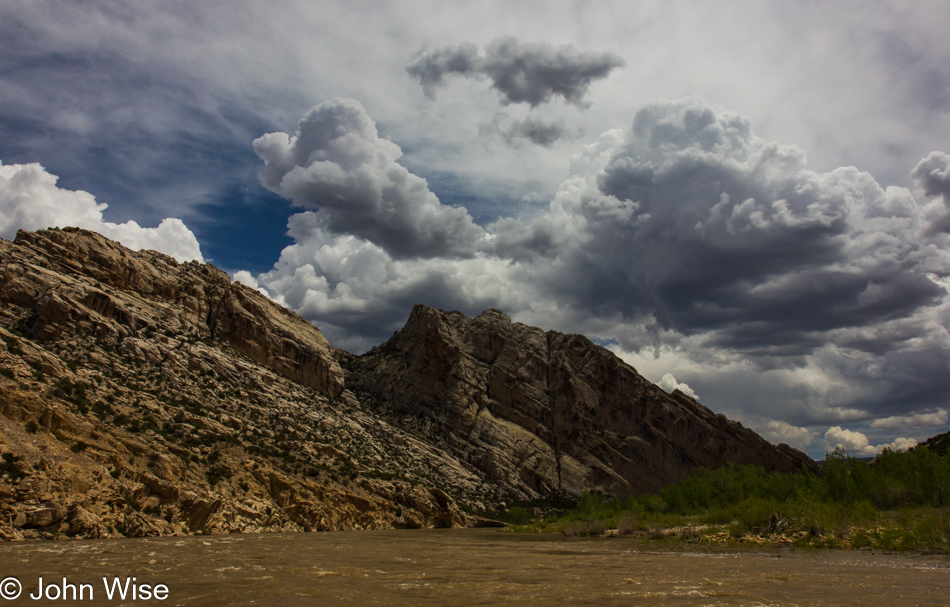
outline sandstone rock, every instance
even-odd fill
[[[96,539],[108,536],[108,531],[101,523],[98,517],[90,513],[77,504],[70,507],[65,519],[68,524],[67,533],[72,536],[88,539]]]
[[[400,523],[394,512],[400,507],[423,526],[470,523],[451,498],[442,512],[427,493],[433,482],[485,499],[496,488],[445,452],[370,414],[344,387],[338,356],[314,326],[243,285],[232,285],[225,274],[208,265],[179,263],[155,252],[133,252],[90,232],[70,229],[20,233],[15,244],[0,240],[0,365],[9,371],[0,376],[0,446],[21,461],[12,466],[24,476],[1,494],[0,538],[19,539],[57,531],[79,537],[137,536],[194,532],[245,532],[388,528]],[[397,477],[420,486],[419,513],[351,481],[367,474]],[[433,477],[421,462],[439,462],[441,472]],[[420,462],[416,471],[400,470],[399,461]]]
[[[58,507],[46,508],[39,508],[25,512],[26,523],[22,526],[41,527],[46,527],[60,521],[66,516],[67,512],[66,508]]]
[[[680,392],[665,393],[607,350],[578,335],[567,335],[514,323],[501,311],[492,309],[475,318],[416,305],[405,327],[384,344],[349,362],[348,387],[398,410],[437,420],[455,453],[519,496],[531,498],[558,493],[577,494],[589,488],[625,495],[654,491],[698,471],[700,467],[715,467],[728,462],[763,465],[766,469],[786,471],[815,464],[806,455],[786,446],[775,447],[745,427],[713,412]]]
[[[0,538],[148,536],[175,534],[467,526],[498,523],[465,512],[496,510],[498,502],[591,489],[633,493],[665,485],[702,466],[737,460],[783,470],[808,461],[788,447],[773,448],[756,435],[681,394],[666,395],[612,355],[579,336],[563,335],[513,323],[500,311],[490,310],[475,319],[418,306],[400,334],[361,358],[332,348],[317,328],[208,264],[185,263],[152,251],[133,252],[94,233],[71,228],[19,233],[15,242],[0,241],[0,452],[8,460],[0,487]]]

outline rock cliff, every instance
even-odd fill
[[[347,385],[364,400],[375,400],[387,406],[434,420],[446,435],[453,451],[507,490],[525,499],[560,493],[577,494],[588,488],[625,495],[654,491],[698,471],[700,467],[715,467],[728,462],[763,465],[768,470],[790,471],[802,466],[815,467],[810,457],[785,445],[773,446],[752,431],[713,412],[681,392],[667,394],[606,349],[579,335],[567,335],[511,322],[501,311],[490,309],[473,319],[456,312],[446,312],[416,305],[405,327],[382,345],[350,363]]]
[[[784,471],[814,462],[786,445],[777,447],[679,393],[667,395],[606,350],[581,337],[526,327],[491,309],[474,319],[417,305],[403,330],[362,357],[333,349],[315,326],[208,264],[185,263],[152,251],[133,252],[92,232],[69,228],[19,233],[14,242],[0,240],[0,537],[8,539],[415,527],[439,527],[493,524],[473,513],[492,512],[501,501],[576,494],[589,488],[630,495],[656,489],[704,467],[735,461]]]
[[[424,421],[368,414],[344,387],[338,356],[316,327],[207,264],[181,263],[155,252],[133,252],[92,232],[69,229],[19,233],[15,242],[0,242],[0,538],[73,536],[92,537],[208,532],[344,529],[473,525],[479,520],[459,509],[457,500],[478,510],[497,500],[499,490],[479,472],[439,447],[440,439]]]

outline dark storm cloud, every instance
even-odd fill
[[[400,147],[388,140],[379,138],[374,122],[356,100],[337,98],[316,106],[299,122],[296,134],[270,133],[253,141],[254,150],[266,163],[260,180],[264,186],[301,207],[316,210],[312,220],[332,233],[354,235],[379,245],[397,257],[467,257],[473,255],[477,244],[484,234],[465,209],[442,205],[423,179],[411,173],[396,161],[401,155]]]
[[[481,67],[484,60],[478,53],[478,47],[473,43],[462,43],[455,46],[450,46],[422,53],[406,68],[407,72],[419,81],[428,97],[433,98],[435,94],[435,89],[444,83],[444,79],[447,74],[456,74],[469,77],[479,77],[481,73]]]
[[[869,175],[848,167],[822,174],[808,170],[803,152],[797,148],[764,142],[753,134],[748,121],[732,113],[718,112],[695,99],[655,104],[639,112],[629,135],[596,176],[598,191],[574,197],[569,208],[571,216],[581,220],[583,235],[560,253],[575,280],[558,283],[573,287],[560,295],[575,299],[580,306],[599,314],[652,315],[665,327],[687,335],[713,332],[713,345],[742,351],[769,350],[786,356],[810,353],[828,331],[849,327],[863,327],[908,317],[940,302],[947,291],[926,275],[918,206],[907,190],[883,190]],[[933,156],[914,172],[926,175],[925,188],[936,191],[944,186],[943,157]]]
[[[255,149],[266,162],[262,181],[275,191],[312,210],[291,217],[289,235],[294,239],[273,269],[255,279],[281,301],[319,325],[335,345],[362,352],[398,329],[412,303],[420,303],[476,314],[486,307],[500,307],[521,322],[589,334],[648,362],[658,378],[669,372],[717,405],[772,421],[773,434],[808,441],[822,434],[801,425],[835,425],[831,437],[864,436],[834,424],[935,410],[950,392],[948,375],[950,306],[941,276],[950,276],[950,259],[945,236],[929,231],[933,207],[945,208],[939,200],[922,206],[906,188],[882,188],[871,175],[846,166],[823,174],[809,169],[803,150],[761,140],[744,117],[715,109],[697,98],[653,104],[638,112],[630,132],[609,131],[571,157],[571,167],[546,212],[504,217],[473,231],[470,217],[437,202],[423,180],[398,165],[399,148],[377,136],[373,122],[356,102],[337,100],[316,107],[301,122],[297,135],[271,134],[256,140]],[[942,154],[931,154],[914,172],[929,196],[942,195],[948,165]],[[796,424],[775,422],[778,415]]]
[[[430,97],[434,95],[435,88],[443,83],[446,75],[454,74],[471,78],[489,78],[494,88],[501,94],[503,104],[526,103],[533,107],[550,102],[556,95],[579,107],[586,107],[584,96],[593,81],[607,77],[611,71],[625,65],[624,60],[613,54],[577,50],[571,45],[554,46],[548,43],[524,43],[513,37],[497,38],[486,47],[484,56],[478,55],[476,45],[469,43],[423,52],[406,68],[408,73],[418,80]]]

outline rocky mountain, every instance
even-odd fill
[[[515,323],[494,309],[473,319],[417,305],[405,328],[384,344],[359,357],[332,348],[316,327],[210,265],[185,263],[152,251],[133,252],[90,231],[56,229],[18,233],[15,242],[0,241],[0,524],[0,538],[36,538],[450,526],[492,524],[477,513],[493,512],[501,501],[576,494],[588,488],[631,494],[655,489],[704,467],[734,461],[787,470],[814,462],[786,446],[777,447],[678,392],[668,396],[606,350],[579,336],[549,332]]]
[[[514,323],[502,312],[491,308],[475,318],[416,305],[405,327],[381,346],[350,362],[347,384],[365,402],[383,403],[389,408],[434,420],[447,438],[452,451],[488,475],[492,481],[521,498],[532,499],[559,492],[576,495],[589,488],[624,496],[655,491],[697,472],[702,467],[716,467],[726,462],[762,465],[768,470],[790,471],[815,464],[808,456],[785,445],[773,446],[752,431],[713,412],[678,390],[669,395],[610,352],[580,335],[569,335]]]

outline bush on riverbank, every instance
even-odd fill
[[[950,552],[950,453],[940,455],[923,446],[907,452],[885,450],[872,464],[837,451],[827,454],[820,477],[803,470],[792,474],[766,473],[761,467],[728,465],[714,470],[705,469],[697,475],[656,493],[625,500],[595,492],[584,493],[574,509],[552,516],[515,526],[514,531],[557,532],[576,536],[610,534],[702,542],[731,542],[742,541],[822,547],[936,551]]]

